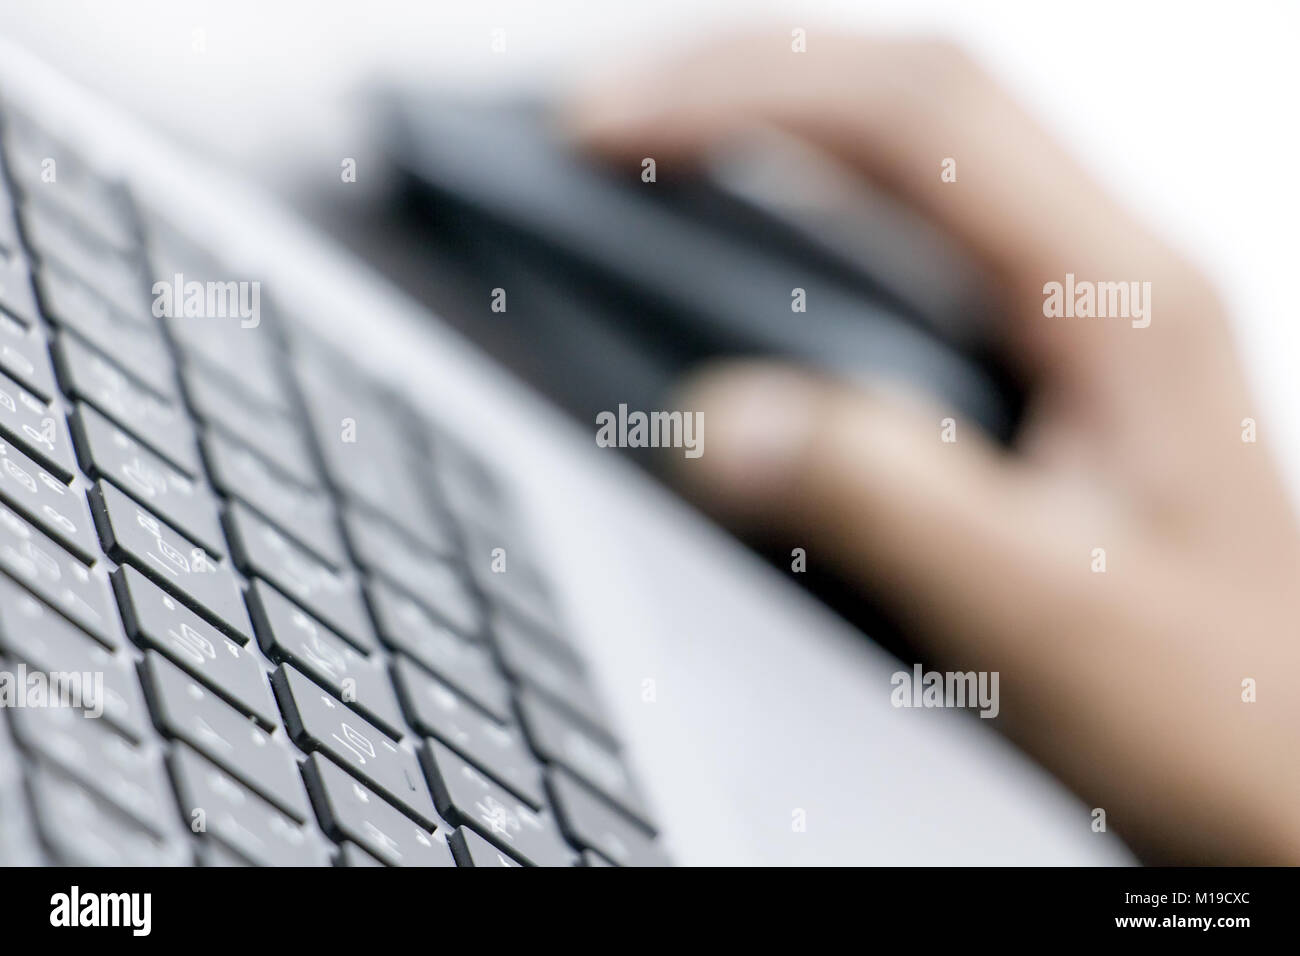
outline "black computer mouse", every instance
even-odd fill
[[[546,108],[535,103],[392,96],[383,103],[389,158],[405,178],[404,200],[418,197],[445,235],[470,253],[480,284],[506,293],[495,319],[544,352],[558,389],[579,412],[659,401],[668,387],[694,365],[711,359],[741,356],[780,357],[851,379],[900,381],[929,395],[941,408],[1006,442],[1013,436],[1022,403],[1014,377],[996,363],[985,337],[987,310],[974,270],[898,210],[865,203],[854,216],[848,202],[808,203],[810,167],[770,162],[781,150],[768,143],[748,146],[743,158],[679,169],[660,166],[650,157],[618,167],[586,155],[570,141]]]

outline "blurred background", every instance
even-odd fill
[[[1189,3],[1135,2],[1042,3],[953,0],[802,0],[658,0],[650,4],[539,0],[51,0],[5,0],[0,5],[0,30],[191,147],[231,165],[354,241],[358,234],[339,224],[364,215],[376,192],[392,188],[369,162],[378,144],[367,93],[379,88],[555,96],[607,65],[700,39],[712,31],[769,24],[778,32],[835,28],[926,32],[965,43],[1113,190],[1191,254],[1227,293],[1262,406],[1261,429],[1294,433],[1300,428],[1300,382],[1292,363],[1300,348],[1294,288],[1300,184],[1290,167],[1299,151],[1294,96],[1300,85],[1300,6],[1287,2]],[[1300,443],[1277,443],[1294,488],[1300,487]],[[343,155],[359,159],[358,188],[340,189],[339,163]],[[477,310],[448,318],[471,332],[492,320]],[[511,361],[509,336],[495,342],[484,327],[482,341]],[[421,296],[438,283],[435,276],[406,281]],[[369,254],[387,272],[384,249],[371,246]],[[505,51],[493,52],[493,35],[505,37]]]
[[[562,0],[0,0],[0,32],[186,147],[231,170],[296,209],[590,426],[592,408],[608,408],[632,390],[634,349],[601,369],[618,344],[555,321],[578,313],[562,284],[513,298],[508,321],[487,308],[490,286],[529,289],[529,275],[493,278],[513,255],[469,241],[453,213],[413,187],[410,172],[392,161],[411,141],[421,103],[490,97],[556,102],[612,66],[701,41],[717,32],[763,28],[784,44],[795,27],[807,30],[810,46],[828,30],[916,33],[947,38],[967,46],[1103,184],[1194,260],[1224,291],[1259,402],[1258,425],[1266,435],[1300,435],[1300,332],[1295,295],[1300,182],[1289,167],[1300,152],[1294,101],[1300,86],[1300,6],[1287,2],[1132,2],[1044,3],[959,0],[656,0],[646,3]],[[1300,504],[1300,442],[1273,441],[1296,501]],[[356,183],[339,178],[342,159],[356,159]],[[579,386],[604,371],[606,391]],[[564,375],[569,352],[584,376]],[[475,254],[494,264],[474,273]],[[657,386],[652,373],[644,396],[650,401]],[[528,302],[550,305],[531,314]]]
[[[377,105],[376,92],[398,90],[414,96],[493,95],[555,99],[605,68],[729,29],[809,30],[849,29],[936,34],[966,44],[1110,188],[1195,259],[1226,291],[1262,407],[1261,428],[1283,434],[1300,430],[1300,381],[1292,365],[1300,346],[1294,291],[1300,183],[1290,169],[1300,141],[1293,115],[1300,68],[1293,51],[1300,34],[1300,8],[1290,3],[1053,3],[923,0],[763,2],[752,0],[657,0],[652,4],[525,0],[471,3],[442,0],[6,0],[0,7],[0,30],[189,147],[233,168],[319,222],[485,347],[579,415],[584,397],[567,394],[516,325],[505,325],[455,288],[460,264],[435,255],[428,233],[401,232],[391,213],[405,202],[400,176],[384,163],[392,144],[391,114]],[[1294,488],[1300,488],[1300,443],[1277,443]],[[340,158],[357,159],[358,181],[342,188]]]

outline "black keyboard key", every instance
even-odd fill
[[[431,828],[437,824],[433,804],[413,752],[401,746],[360,714],[336,699],[289,665],[282,665],[275,673],[273,680],[290,735],[306,751],[322,751],[356,776],[397,804],[424,826]]]
[[[208,868],[246,868],[253,865],[243,857],[226,848],[223,844],[212,841],[204,841],[198,849],[198,866]]]
[[[16,258],[21,249],[21,242],[18,229],[15,209],[11,198],[6,193],[2,184],[0,184],[0,260],[7,258]]]
[[[243,647],[224,635],[129,566],[122,566],[112,576],[128,634],[140,646],[158,651],[208,687],[230,704],[269,730],[279,727],[279,714],[271,694],[268,677],[251,649]]]
[[[523,802],[489,779],[453,752],[435,740],[429,740],[421,751],[421,758],[429,777],[439,811],[450,822],[469,826],[492,843],[506,850],[527,864],[538,866],[572,866],[575,860],[574,852],[564,842],[549,813],[536,813]]]
[[[303,487],[284,477],[250,449],[214,431],[209,431],[202,441],[214,485],[225,494],[238,499],[336,569],[344,566],[347,560],[332,501],[324,492]]]
[[[6,375],[0,373],[0,435],[12,441],[63,481],[69,481],[75,473],[75,460],[65,418],[61,412],[42,401]]]
[[[105,548],[116,561],[129,563],[217,626],[246,642],[252,632],[237,581],[226,562],[212,558],[202,549],[114,487],[99,480],[90,493],[92,510]]]
[[[77,330],[88,342],[101,348],[113,340],[104,332],[122,326],[129,329],[128,335],[152,335],[151,341],[155,350],[160,339],[156,323],[150,313],[150,303],[138,285],[133,294],[135,300],[127,312],[115,299],[125,302],[127,292],[97,285],[94,280],[65,259],[37,254],[40,264],[36,272],[36,283],[45,313],[52,323]],[[123,285],[131,281],[120,268],[110,270]],[[169,356],[164,367],[171,367]]]
[[[226,552],[215,499],[206,486],[194,480],[151,451],[89,405],[79,403],[70,418],[73,437],[86,470],[95,477],[106,479],[143,504],[207,550],[209,554],[219,557]]]
[[[459,866],[490,867],[519,867],[523,866],[497,847],[489,843],[473,831],[462,826],[456,828],[449,839],[449,844]]]
[[[146,693],[152,706],[156,725],[167,735],[184,741],[295,819],[304,823],[308,817],[307,803],[293,754],[285,743],[267,733],[152,650],[146,656],[144,668]]]
[[[546,761],[563,766],[649,829],[654,830],[639,789],[616,750],[605,741],[571,720],[539,696],[525,689],[516,698],[524,729],[535,751]]]
[[[70,394],[87,402],[192,478],[202,473],[193,427],[183,407],[179,402],[161,398],[136,383],[110,362],[75,339],[66,335],[59,337],[55,346],[56,364],[65,388]]]
[[[474,520],[462,522],[466,563],[473,578],[494,602],[501,602],[543,630],[554,631],[556,616],[553,599],[548,586],[539,573],[528,549],[521,546],[516,535],[506,535],[486,527]]]
[[[70,550],[84,561],[93,561],[98,555],[99,551],[84,493],[65,484],[11,443],[0,438],[0,498]]]
[[[303,433],[287,415],[251,404],[236,393],[237,386],[199,368],[189,367],[183,373],[186,391],[196,415],[207,424],[251,449],[278,471],[302,487],[320,488],[319,468]]]
[[[455,866],[447,845],[431,832],[408,818],[371,790],[316,753],[307,760],[304,770],[309,789],[323,829],[336,840],[353,840],[390,866]]]
[[[52,203],[44,201],[28,201],[20,206],[19,213],[30,250],[40,263],[42,274],[56,270],[76,279],[116,305],[118,309],[137,315],[148,315],[150,306],[148,290],[138,259],[97,240],[94,235]],[[52,192],[48,188],[37,195],[44,199]],[[55,319],[54,311],[50,309],[50,319]]]
[[[388,519],[395,527],[429,547],[445,534],[446,522],[438,517],[425,493],[428,486],[408,451],[416,440],[394,422],[401,415],[365,394],[366,385],[316,369],[302,375],[306,408],[310,424],[331,479],[346,496],[362,502]]]
[[[608,725],[608,719],[587,682],[583,665],[568,649],[523,627],[507,616],[499,615],[493,617],[492,630],[496,638],[498,652],[505,670],[516,679],[542,692],[553,702],[584,721],[593,732],[611,745],[617,744],[604,728]]]
[[[68,279],[60,277],[52,270],[42,269],[41,286],[51,319],[66,330],[73,332],[92,348],[107,357],[138,384],[169,400],[175,399],[179,393],[173,360],[157,326],[128,320],[117,311],[108,307],[92,292],[71,287]]]
[[[483,573],[477,579],[480,587],[484,590],[486,599],[494,608],[493,616],[504,611],[522,622],[532,630],[546,634],[553,640],[560,640],[555,636],[563,631],[553,601],[549,594],[534,590],[532,584],[525,584],[521,575]],[[495,579],[489,582],[487,578]]]
[[[353,504],[346,509],[344,519],[350,537],[365,563],[367,558],[377,565],[384,565],[383,553],[391,547],[400,548],[402,552],[420,555],[426,561],[432,558],[448,558],[458,553],[459,547],[449,518],[439,518],[437,527],[426,528],[418,539],[392,524],[389,519],[378,517],[363,504]]]
[[[141,826],[161,837],[178,830],[177,810],[157,750],[136,747],[114,733],[102,722],[84,715],[81,710],[67,707],[38,708],[18,708],[13,711],[15,737],[33,754],[55,766],[110,803],[120,812],[131,817]]]
[[[45,152],[29,153],[30,146],[20,145],[16,151],[28,168],[27,173],[35,172],[24,191],[28,202],[39,202],[48,205],[89,233],[95,243],[119,253],[130,252],[137,243],[129,201],[120,186],[107,184],[101,178],[82,175],[79,170],[70,172],[66,157],[58,161],[58,179],[56,183],[41,182],[39,176],[43,159],[54,157]]]
[[[545,800],[540,768],[536,760],[529,752],[517,728],[500,723],[470,705],[447,685],[428,674],[405,658],[399,658],[394,669],[395,679],[412,724],[420,733],[436,737],[526,801],[535,809],[542,809]]]
[[[552,768],[548,773],[549,788],[564,832],[577,845],[597,852],[619,866],[672,866],[671,862],[649,833],[610,806],[562,769]]]
[[[403,590],[458,632],[467,636],[477,635],[482,630],[483,616],[479,603],[464,577],[449,563],[407,544],[404,538],[380,521],[353,510],[346,515],[348,533],[360,564]]]
[[[176,223],[160,215],[158,211],[146,207],[139,210],[144,222],[143,229],[150,274],[163,279],[172,279],[177,273],[188,279],[216,278],[231,273],[230,265],[214,252],[203,239],[190,232],[179,232]]]
[[[303,605],[311,608],[314,614],[356,646],[366,650],[374,645],[372,631],[356,575],[351,572],[336,572],[266,522],[238,503],[232,503],[226,513],[228,538],[238,564],[245,573],[263,578]]]
[[[39,767],[32,773],[31,792],[38,825],[45,841],[52,849],[58,862],[67,866],[122,867],[167,866],[184,866],[192,860],[189,848],[183,841],[159,837],[132,823],[70,779],[50,769]]]
[[[311,830],[296,823],[207,760],[185,746],[176,746],[169,761],[180,798],[182,815],[192,831],[204,833],[220,841],[255,865],[264,866],[330,866],[330,848]]]
[[[47,403],[57,392],[47,336],[39,327],[26,327],[5,313],[0,311],[0,370]]]
[[[372,855],[353,843],[346,841],[340,844],[337,865],[344,867],[382,867],[386,865]]]
[[[63,208],[51,203],[29,201],[20,206],[20,217],[27,235],[32,255],[38,264],[35,270],[39,297],[50,321],[61,324],[67,321],[96,323],[104,320],[96,313],[107,313],[109,322],[128,324],[140,330],[151,324],[151,296],[137,257],[96,241],[88,233],[78,232]],[[43,191],[42,198],[51,194],[49,189]]]
[[[255,581],[248,592],[249,609],[263,650],[275,661],[291,663],[378,723],[396,740],[404,734],[401,713],[391,681],[380,660],[363,656],[331,630],[262,581]]]
[[[0,308],[29,326],[39,325],[39,313],[28,267],[23,257],[16,255],[0,256]]]
[[[122,645],[120,622],[107,588],[107,577],[101,565],[89,569],[58,544],[41,533],[12,511],[0,504],[0,566],[42,599],[86,630],[107,647],[115,649]]]
[[[47,861],[40,846],[32,814],[23,771],[28,762],[26,755],[21,753],[12,738],[7,720],[0,720],[0,867],[37,866]]]
[[[134,668],[125,657],[110,652],[60,615],[7,578],[0,576],[0,647],[30,665],[52,672],[71,672],[85,674],[102,674],[103,720],[135,742],[143,740],[148,730],[148,716]]]
[[[53,272],[63,282],[74,282],[91,294],[97,295],[126,318],[118,320],[140,325],[148,318],[152,300],[139,260],[132,248],[114,248],[111,243],[104,242],[76,219],[74,204],[49,202],[50,197],[70,193],[62,182],[57,190],[39,190],[17,208],[32,256],[38,261],[38,286],[42,300],[52,298],[46,289],[48,278]],[[61,321],[62,315],[46,302],[49,321]]]
[[[282,363],[275,344],[270,322],[247,328],[241,327],[242,319],[234,318],[223,321],[196,321],[192,319],[176,318],[166,320],[168,332],[188,362],[208,369],[211,373],[227,378],[233,388],[262,407],[282,411],[288,410],[292,406],[285,390]]]
[[[444,497],[450,502],[452,510],[460,516],[471,515],[482,521],[491,521],[502,527],[517,527],[520,523],[512,497],[496,472],[480,455],[459,438],[439,427],[433,441],[433,465],[434,475]]]
[[[510,694],[508,684],[498,671],[486,647],[463,639],[435,619],[422,607],[402,594],[378,582],[372,582],[369,591],[379,630],[386,644],[404,653],[445,681],[489,714],[502,721],[510,720]]]

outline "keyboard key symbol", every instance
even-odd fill
[[[341,737],[337,734],[332,735],[338,742],[355,754],[359,763],[365,765],[368,759],[373,760],[376,756],[375,748],[369,739],[345,722],[340,722],[340,728],[345,737]]]

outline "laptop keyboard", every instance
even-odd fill
[[[143,215],[126,190],[25,116],[0,121],[0,864],[163,865],[665,865],[655,828],[576,652],[566,641],[536,557],[520,545],[515,507],[483,462],[264,299],[258,317],[156,316],[154,281],[228,282],[234,277],[207,251]],[[58,697],[54,688],[81,675],[95,699]]]

